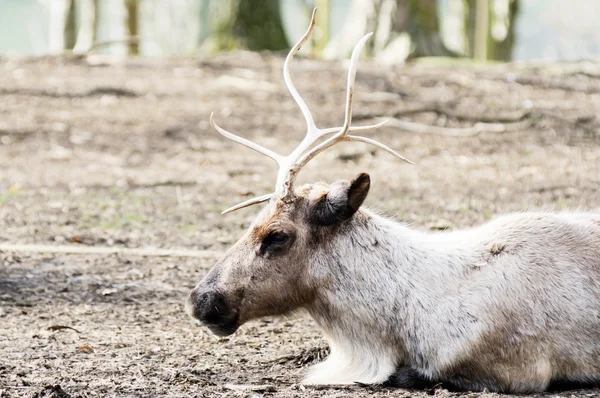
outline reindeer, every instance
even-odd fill
[[[385,383],[398,387],[419,388],[440,383],[457,390],[521,393],[542,391],[559,383],[595,383],[600,381],[600,213],[510,213],[473,229],[435,233],[416,230],[361,207],[370,189],[370,175],[363,173],[349,181],[293,187],[296,174],[316,155],[342,140],[370,143],[403,160],[409,161],[388,147],[367,137],[350,134],[382,126],[350,127],[357,59],[369,35],[362,38],[354,48],[349,66],[344,125],[340,128],[317,129],[310,111],[291,81],[288,65],[314,28],[314,13],[309,29],[289,53],[283,67],[284,82],[299,106],[308,126],[305,138],[293,152],[285,157],[217,126],[211,114],[210,124],[222,135],[273,159],[279,166],[275,191],[228,208],[224,213],[268,201],[244,235],[191,291],[187,304],[188,312],[218,336],[230,335],[249,319],[282,315],[304,308],[322,329],[331,349],[327,360],[312,367],[303,382],[309,384]]]

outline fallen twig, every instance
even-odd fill
[[[246,391],[255,392],[276,392],[276,387],[272,385],[267,384],[259,385],[253,385],[247,384],[245,385],[241,384],[226,384],[223,386],[225,389],[242,392]]]
[[[219,252],[208,250],[167,249],[151,248],[134,248],[112,247],[90,247],[86,246],[54,245],[20,244],[0,243],[0,251],[11,252],[40,253],[67,254],[100,254],[105,255],[116,254],[140,256],[153,257],[183,257],[206,258],[213,258],[218,256]]]
[[[465,121],[465,120],[483,123],[511,123],[523,120],[532,115],[532,110],[528,109],[513,111],[508,111],[492,114],[488,113],[484,114],[462,113],[450,109],[447,103],[443,104],[437,103],[429,103],[397,110],[391,116],[394,118],[400,118],[409,115],[424,113],[433,113],[457,120]],[[353,117],[355,121],[385,117],[388,113],[360,113]]]
[[[51,331],[55,331],[67,329],[72,330],[78,333],[82,333],[81,332],[74,328],[69,326],[63,325],[52,325],[47,328],[47,330]]]
[[[0,95],[18,95],[38,97],[63,98],[82,98],[106,95],[113,95],[119,97],[139,97],[139,94],[129,89],[119,87],[101,86],[99,87],[95,87],[85,91],[79,92],[63,92],[57,91],[55,92],[43,89],[19,88],[0,88]]]
[[[552,89],[564,91],[581,92],[579,93],[592,94],[599,93],[600,91],[597,87],[590,87],[589,82],[570,82],[562,80],[561,81],[539,77],[527,76],[517,76],[513,79],[516,84],[527,85],[539,87],[545,89]]]
[[[419,123],[405,121],[394,118],[388,119],[386,126],[396,127],[404,130],[421,134],[431,134],[458,137],[468,137],[475,136],[481,133],[487,132],[492,133],[500,133],[519,130],[527,127],[532,123],[528,120],[514,123],[477,123],[471,127],[461,128],[455,128],[432,126]],[[387,119],[381,118],[382,121]]]
[[[476,121],[480,123],[512,123],[521,121],[530,116],[532,112],[529,109],[510,112],[506,112],[497,114],[472,114],[456,112],[442,106],[438,106],[434,111],[435,113],[443,115],[453,119],[464,121],[467,120],[472,121]]]

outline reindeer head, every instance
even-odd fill
[[[225,210],[223,214],[255,204],[269,202],[257,217],[246,233],[212,269],[190,294],[187,305],[188,312],[219,335],[231,334],[246,321],[263,316],[281,315],[309,305],[318,295],[318,288],[327,282],[327,271],[313,261],[314,253],[325,251],[331,241],[344,234],[359,217],[358,210],[368,194],[370,179],[367,174],[361,174],[352,181],[339,181],[330,185],[314,184],[295,189],[293,183],[299,171],[316,155],[335,144],[344,141],[357,141],[372,144],[407,162],[411,162],[387,146],[371,139],[348,133],[370,130],[381,126],[386,122],[368,126],[350,127],[355,78],[359,55],[370,33],[363,37],[358,43],[352,53],[348,76],[344,126],[323,129],[317,128],[307,106],[292,83],[289,72],[289,65],[294,56],[311,34],[315,23],[315,8],[308,30],[286,57],[283,69],[284,81],[292,96],[298,104],[306,120],[307,132],[302,142],[287,156],[283,156],[248,140],[228,132],[215,124],[211,113],[210,124],[223,136],[269,157],[278,163],[279,169],[274,192],[244,202]],[[318,143],[325,136],[331,137]]]

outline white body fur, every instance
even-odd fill
[[[600,378],[600,214],[584,213],[522,213],[501,217],[475,229],[452,232],[427,233],[416,231],[362,209],[351,222],[352,226],[323,251],[312,252],[311,264],[321,264],[310,268],[329,270],[327,287],[308,311],[325,331],[332,352],[327,360],[313,367],[304,381],[311,384],[377,383],[386,381],[399,366],[410,366],[426,377],[436,380],[450,377],[456,364],[466,363],[473,372],[485,374],[502,385],[499,389],[520,392],[544,390],[552,379],[586,381]]]
[[[308,29],[286,57],[283,70],[285,84],[302,111],[307,127],[306,136],[287,157],[218,127],[211,116],[210,123],[219,133],[276,161],[280,168],[274,192],[232,206],[227,212],[263,202],[270,202],[243,236],[190,293],[187,307],[190,314],[219,335],[229,335],[246,321],[264,316],[285,314],[305,307],[326,333],[332,351],[327,361],[314,366],[304,382],[317,384],[378,383],[393,379],[396,386],[415,387],[414,381],[446,382],[459,389],[515,392],[542,391],[553,381],[600,381],[600,214],[576,213],[524,213],[502,217],[476,229],[444,233],[427,233],[416,231],[360,208],[370,188],[370,177],[363,172],[352,181],[337,181],[329,187],[317,184],[295,191],[294,180],[301,168],[319,153],[341,141],[357,141],[371,144],[401,159],[409,161],[385,145],[354,133],[380,127],[384,124],[351,127],[355,79],[359,54],[369,35],[360,40],[352,53],[348,74],[344,126],[318,129],[308,108],[291,81],[288,64],[308,38],[315,24],[315,9]]]

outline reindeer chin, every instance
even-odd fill
[[[215,335],[219,337],[225,337],[234,334],[238,329],[241,325],[239,323],[239,317],[236,311],[235,317],[229,318],[224,320],[218,324],[205,324],[206,327]]]

